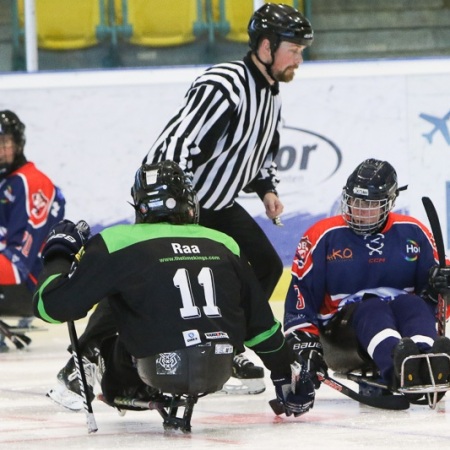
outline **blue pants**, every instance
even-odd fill
[[[370,297],[357,304],[352,316],[351,325],[355,332],[359,343],[374,361],[378,368],[384,381],[391,383],[393,376],[393,361],[392,354],[394,348],[402,337],[411,337],[421,350],[427,353],[437,336],[436,321],[432,308],[421,298],[415,295],[403,294],[390,301],[385,301],[375,296]]]

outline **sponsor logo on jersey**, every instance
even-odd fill
[[[228,339],[229,337],[227,333],[221,331],[217,331],[215,332],[206,332],[205,335],[206,339],[212,339],[210,340],[219,339]]]
[[[196,345],[201,343],[200,335],[199,334],[198,330],[186,330],[188,331],[183,331],[183,335],[186,347],[187,346],[191,346]]]
[[[409,239],[407,239],[406,246],[406,254],[404,258],[406,261],[413,262],[417,260],[419,256],[420,252],[420,246],[416,241]]]
[[[229,344],[216,344],[215,347],[215,354],[229,354],[233,353],[233,346]]]
[[[331,252],[327,254],[326,259],[327,257],[327,261],[348,260],[352,259],[353,257],[353,253],[351,249],[349,248],[346,248],[342,249],[332,249],[332,251]]]

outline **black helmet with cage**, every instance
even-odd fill
[[[360,164],[347,179],[347,182],[343,189],[341,205],[343,218],[349,226],[355,233],[364,235],[377,233],[382,229],[400,191],[405,190],[407,186],[398,188],[397,173],[391,164],[386,161],[374,159],[367,159]]]
[[[272,55],[274,54],[282,41],[286,41],[305,46],[309,46],[313,43],[314,35],[313,30],[310,22],[299,11],[292,7],[284,4],[267,3],[254,12],[248,24],[249,44],[252,51],[255,53],[262,38],[268,38],[271,44]]]
[[[136,223],[147,223],[168,222],[174,224],[183,224],[198,223],[199,215],[199,209],[197,197],[189,178],[185,174],[178,164],[172,161],[164,161],[154,164],[143,164],[136,173],[134,184],[131,189],[131,193],[134,203],[134,207],[136,211]]]
[[[25,125],[20,120],[18,116],[13,112],[9,110],[2,110],[0,113],[0,136],[11,136],[15,145],[14,154],[14,160],[10,163],[4,162],[0,164],[0,176],[4,176],[21,166],[26,162],[26,160],[23,154],[25,143]]]

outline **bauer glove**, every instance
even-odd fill
[[[313,407],[315,396],[315,391],[314,386],[307,371],[305,366],[302,366],[296,361],[290,365],[292,371],[291,376],[285,376],[277,377],[271,373],[271,378],[274,385],[279,406],[287,416],[294,414],[295,418],[307,412]]]
[[[286,338],[288,345],[294,352],[297,356],[297,360],[306,362],[306,368],[316,389],[319,389],[321,384],[317,376],[317,372],[327,374],[328,367],[323,357],[323,349],[318,337],[310,333],[299,331],[294,331]]]
[[[430,288],[429,296],[432,301],[437,302],[437,296],[440,294],[445,295],[450,293],[450,267],[442,267],[435,265],[430,268],[428,281]]]
[[[68,220],[64,220],[53,226],[47,238],[42,251],[42,258],[47,261],[56,256],[61,256],[66,257],[71,260],[74,256],[88,240],[90,236],[90,227],[83,219],[76,224]]]

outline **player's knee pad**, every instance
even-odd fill
[[[146,384],[166,393],[177,395],[196,395],[215,392],[221,389],[223,385],[229,378],[232,372],[233,346],[227,342],[218,342],[181,349],[171,352],[161,353],[147,357],[137,359],[137,367],[139,375]]]

